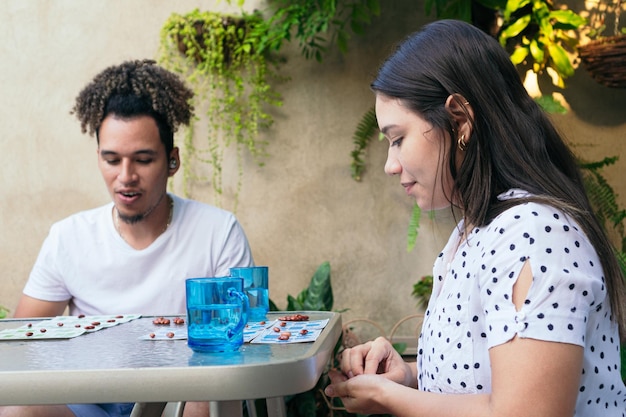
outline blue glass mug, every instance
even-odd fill
[[[244,290],[244,283],[242,278],[234,277],[203,277],[186,279],[186,294],[188,345],[195,352],[224,352],[238,350],[243,343],[244,329],[248,319],[249,302]]]

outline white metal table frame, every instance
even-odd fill
[[[116,326],[70,339],[27,341],[0,341],[0,405],[17,405],[131,402],[139,403],[134,415],[151,416],[160,414],[166,402],[193,401],[211,401],[211,417],[242,415],[241,401],[265,397],[270,416],[285,416],[285,406],[282,397],[308,391],[314,387],[331,359],[342,331],[340,314],[331,312],[299,312],[309,315],[311,320],[329,319],[328,324],[316,342],[274,345],[245,343],[237,352],[215,354],[197,353],[188,348],[185,340],[150,341],[139,338],[157,329],[152,317],[145,317]],[[0,320],[0,329],[18,327],[32,320]],[[268,314],[268,321],[293,312],[277,312]]]

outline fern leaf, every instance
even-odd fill
[[[421,215],[421,209],[416,203],[413,208],[412,214],[409,223],[407,237],[407,253],[413,250],[415,246],[417,238]]]
[[[352,162],[351,166],[352,178],[357,181],[361,181],[361,176],[365,169],[365,164],[362,157],[367,147],[375,133],[378,127],[376,118],[375,109],[372,107],[363,115],[353,135],[354,150],[351,152]]]

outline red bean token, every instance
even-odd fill
[[[26,332],[25,335],[28,336],[28,337],[33,336],[33,332]]]
[[[278,320],[285,321],[307,321],[309,320],[309,316],[300,314],[295,314],[291,315],[282,317],[279,317]]]

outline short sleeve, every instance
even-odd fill
[[[217,276],[226,276],[230,274],[230,267],[237,266],[250,266],[255,264],[253,258],[246,235],[241,225],[232,214],[229,214],[228,224],[230,225],[224,235],[225,239],[219,252],[217,266]]]
[[[485,313],[489,348],[507,342],[515,336],[550,341],[584,345],[587,321],[591,309],[601,310],[606,296],[603,273],[597,254],[580,228],[567,216],[556,208],[534,203],[523,203],[504,212],[496,218],[477,235],[482,251],[479,279],[480,300]],[[522,308],[517,312],[512,300],[513,287],[525,262],[530,262],[533,280]]]
[[[60,222],[52,226],[48,235],[44,241],[23,291],[25,295],[35,298],[48,301],[64,301],[68,300],[72,297],[65,284],[61,267],[67,260],[63,253],[64,251],[61,239],[61,230],[63,226]]]

